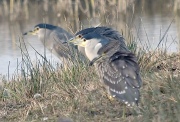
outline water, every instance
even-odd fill
[[[136,25],[138,25],[138,29],[134,30],[136,33],[136,37],[138,40],[139,46],[143,48],[148,51],[150,50],[154,50],[158,48],[158,49],[165,50],[165,49],[170,53],[179,51],[178,40],[178,36],[176,23],[174,22],[172,17],[168,17],[166,16],[162,17],[161,15],[157,14],[152,17],[151,17],[144,15],[140,18],[137,18],[137,20],[135,20]]]
[[[42,55],[44,56],[44,51],[46,54],[47,59],[51,61],[53,63],[58,62],[56,63],[60,63],[60,60],[50,52],[48,51],[50,50],[45,50],[43,45],[42,44],[38,39],[36,36],[24,36],[23,39],[21,38],[22,34],[21,33],[15,34],[15,39],[13,43],[11,36],[11,35],[7,28],[7,25],[5,24],[0,26],[0,32],[3,32],[1,36],[0,44],[0,74],[6,75],[6,76],[14,74],[14,75],[18,75],[17,72],[21,70],[22,58],[23,53],[22,55],[21,49],[23,49],[23,52],[29,54],[32,62],[34,62],[38,59],[37,58],[40,60],[42,59],[41,56],[36,53],[36,51]],[[32,28],[34,25],[34,23],[32,23],[31,26]],[[24,42],[26,47],[25,49],[24,44]],[[21,45],[23,47],[20,47],[20,43]],[[6,30],[4,33],[3,30]],[[32,48],[31,46],[32,44]],[[27,47],[27,51],[26,49]]]
[[[125,31],[125,25],[127,24],[135,37],[139,47],[143,48],[147,50],[155,50],[158,44],[160,49],[166,48],[169,53],[174,52],[179,52],[179,25],[178,27],[179,17],[177,16],[175,17],[175,21],[172,22],[174,15],[171,5],[171,3],[169,7],[169,3],[164,3],[163,7],[155,6],[157,8],[153,8],[154,4],[151,5],[145,4],[145,11],[137,8],[142,8],[143,4],[136,4],[134,9],[136,9],[132,15],[132,11],[125,10],[124,12],[119,13],[120,20],[112,19],[105,14],[101,18],[101,15],[95,17],[96,23],[89,19],[89,21],[86,17],[80,16],[81,21],[84,22],[84,27],[87,27],[100,24],[114,27],[121,32],[121,30]],[[19,39],[23,33],[33,28],[37,24],[45,22],[60,26],[66,29],[70,32],[75,31],[68,28],[73,25],[72,29],[76,24],[74,18],[69,14],[63,11],[62,11],[56,10],[52,8],[41,4],[37,4],[34,2],[30,2],[28,10],[29,11],[28,15],[22,12],[26,12],[24,7],[21,14],[23,14],[19,18],[14,15],[14,21],[8,21],[9,19],[3,17],[2,13],[0,13],[0,19],[1,17],[0,24],[0,74],[7,76],[5,77],[11,76],[15,73],[19,73],[20,71],[21,60],[22,56],[21,51],[19,47],[20,43]],[[32,62],[37,60],[37,55],[33,48],[28,44],[30,43],[40,54],[44,55],[44,48],[42,44],[36,36],[27,36],[23,38],[25,43]],[[52,54],[46,49],[46,54],[47,58],[56,64],[61,62],[57,57]],[[102,19],[105,15],[110,21],[103,22]],[[63,17],[63,12],[67,15],[67,19]],[[164,34],[166,34],[160,44],[159,42],[162,38]],[[132,22],[130,21],[132,16],[133,16]],[[41,59],[39,55],[38,57],[40,59]],[[56,7],[58,7],[59,3]],[[110,8],[113,9],[113,7]]]

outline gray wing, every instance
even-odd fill
[[[130,52],[125,43],[124,39],[121,35],[116,32],[118,31],[112,31],[112,29],[110,29],[110,30],[106,32],[106,30],[103,34],[102,37],[110,42],[108,43],[101,48],[98,52],[99,55],[100,53],[100,55],[104,53],[108,55],[108,56],[112,56],[112,54],[115,54],[113,53],[118,51],[125,52]]]
[[[60,31],[56,30],[51,33],[50,35],[51,39],[48,39],[54,42],[53,44],[53,48],[56,54],[59,58],[71,59],[72,58],[75,47],[74,46],[67,43],[63,43],[66,42],[71,38],[72,38],[72,35],[69,33],[61,29]]]
[[[77,50],[78,50],[85,56],[87,55],[85,55],[85,51],[84,47],[79,47],[78,45],[78,47],[70,43],[62,43],[65,42],[70,41],[68,40],[72,38],[72,34],[71,36],[70,34],[65,32],[66,33],[53,33],[54,41],[56,41],[53,46],[53,48],[55,51],[56,55],[59,55],[57,56],[64,59],[62,60],[67,59],[71,59],[69,60],[73,61],[75,60],[75,56],[79,56],[77,57],[81,58],[82,62],[84,60],[86,60],[85,57],[81,56],[83,55],[78,54]]]
[[[121,51],[126,52],[124,51],[129,52],[130,52],[126,45],[125,46],[124,39],[122,38],[118,39],[120,40],[108,39],[110,43],[108,43],[101,48],[99,49],[98,53],[99,55],[103,54],[107,54],[108,56],[112,56],[113,53],[114,55],[114,52]]]
[[[117,98],[123,102],[130,105],[137,104],[140,96],[139,91],[139,87],[140,89],[142,82],[139,73],[139,67],[136,61],[136,60],[135,56],[131,53],[127,53],[117,52],[112,56],[111,55],[110,59],[102,63],[99,63],[98,67],[101,79],[102,79],[106,86],[107,84],[109,91],[110,92],[112,96]]]
[[[56,44],[52,46],[54,47],[52,48],[56,51],[55,52],[59,58],[71,59],[73,55],[73,52],[71,48],[73,47],[71,47],[67,44]]]
[[[60,28],[57,28],[59,29],[55,29],[52,33],[51,31],[50,37],[51,37],[55,40],[61,43],[66,42],[73,37],[73,35],[64,30]],[[51,40],[52,40],[52,39],[51,38]]]

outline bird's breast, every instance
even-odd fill
[[[86,55],[91,62],[94,58],[95,58],[99,56],[100,55],[96,54],[98,53],[93,50],[90,50],[86,48],[85,47],[85,51]]]

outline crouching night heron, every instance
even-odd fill
[[[46,24],[42,23],[35,26],[33,30],[30,31],[23,34],[24,35],[37,35],[39,39],[47,49],[48,49],[59,58],[60,58],[63,63],[67,63],[72,61],[74,56],[73,53],[77,51],[74,50],[76,50],[74,45],[70,45],[67,43],[66,43],[69,39],[73,37],[72,34],[69,33],[65,30],[63,28],[48,24]],[[78,48],[81,53],[85,53],[83,47],[78,47]]]
[[[116,31],[110,28],[106,27],[97,27],[95,28],[88,28],[81,31],[76,34],[75,37],[70,40],[73,44],[80,46],[85,48],[85,53],[89,60],[91,65],[94,64],[99,75],[100,79],[105,85],[108,91],[108,92],[111,96],[116,98],[123,102],[128,106],[138,105],[138,103],[140,96],[139,89],[142,85],[142,81],[139,72],[139,67],[137,63],[137,60],[134,54],[130,52],[130,51],[127,47],[124,41],[124,38]]]

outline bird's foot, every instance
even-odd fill
[[[114,101],[114,97],[108,94],[107,96],[108,98],[111,102]]]

